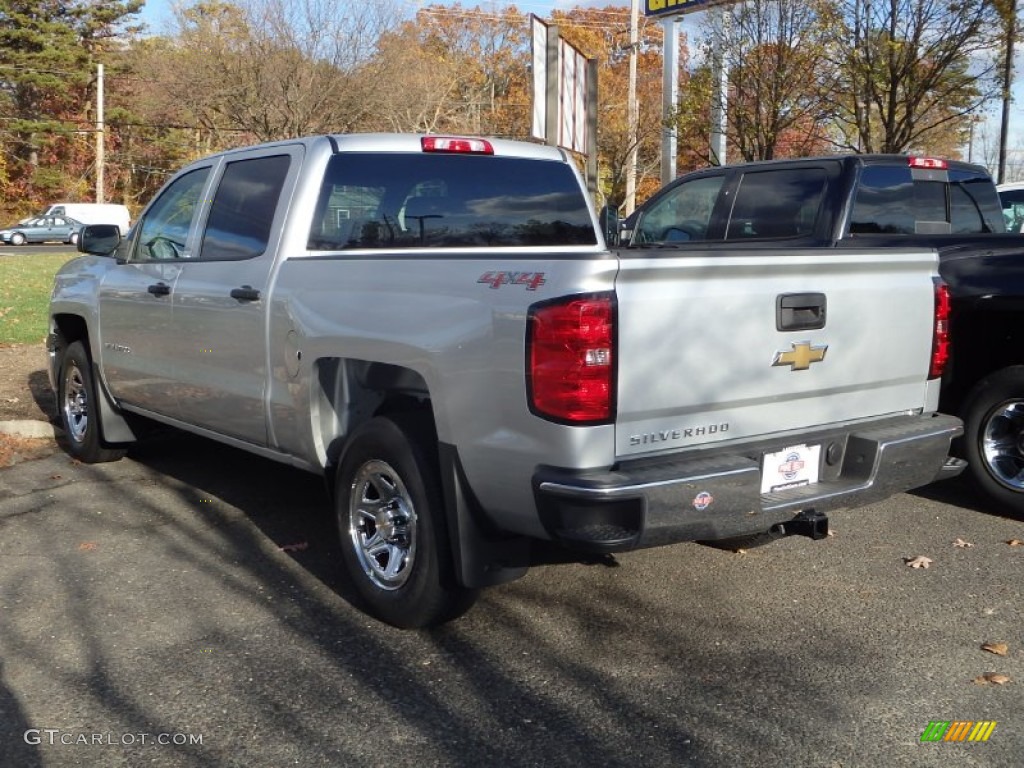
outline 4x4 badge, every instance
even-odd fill
[[[824,360],[828,345],[814,346],[809,341],[791,342],[792,350],[784,352],[776,352],[771,366],[791,366],[791,370],[807,370],[811,363],[820,362]]]

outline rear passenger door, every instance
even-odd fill
[[[264,404],[268,373],[265,309],[281,230],[302,159],[301,145],[269,148],[226,159],[214,184],[208,216],[200,225],[195,258],[183,264],[175,286],[173,307],[174,327],[179,349],[175,359],[181,383],[179,408],[186,422],[258,445],[267,445],[267,427]]]

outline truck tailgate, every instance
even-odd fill
[[[633,252],[623,258],[616,284],[618,306],[618,406],[615,453],[619,458],[638,456],[920,410],[924,405],[934,319],[933,276],[937,275],[937,257],[934,251],[885,249],[861,252],[819,249],[745,250],[741,257],[725,250]],[[825,314],[817,320],[803,305],[821,301]]]

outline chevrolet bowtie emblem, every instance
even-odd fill
[[[812,346],[811,342],[804,341],[802,342],[791,343],[793,350],[785,352],[776,352],[772,366],[791,366],[791,370],[807,370],[811,363],[820,362],[824,360],[828,345],[818,346]]]

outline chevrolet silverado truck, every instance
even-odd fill
[[[935,248],[939,254],[939,272],[950,291],[951,359],[943,375],[939,411],[960,416],[966,434],[954,443],[954,453],[968,461],[967,476],[979,492],[997,507],[1024,514],[1024,236],[1007,233],[1007,219],[989,172],[980,166],[942,159],[896,155],[854,155],[759,162],[709,169],[682,177],[664,189],[624,225],[629,249],[641,252],[676,246],[690,253],[732,252],[739,244],[759,248],[820,248],[836,255],[867,250],[885,253],[894,248]],[[762,194],[753,211],[745,210],[744,189]],[[891,326],[892,337],[903,332],[898,321]]]
[[[935,251],[925,248],[836,250],[734,243],[724,249],[610,248],[571,157],[551,147],[491,138],[338,134],[232,150],[191,164],[169,180],[123,239],[115,226],[89,226],[80,239],[81,256],[56,275],[50,310],[49,365],[70,452],[86,463],[119,459],[147,421],[160,422],[325,476],[330,484],[344,563],[369,613],[396,626],[421,628],[464,613],[480,589],[521,576],[530,564],[532,545],[540,540],[587,552],[609,553],[682,541],[731,539],[756,533],[826,535],[828,509],[868,504],[961,470],[948,454],[961,422],[936,413],[941,370],[948,353],[946,288],[937,279]],[[786,186],[761,190],[744,215],[788,192]]]

